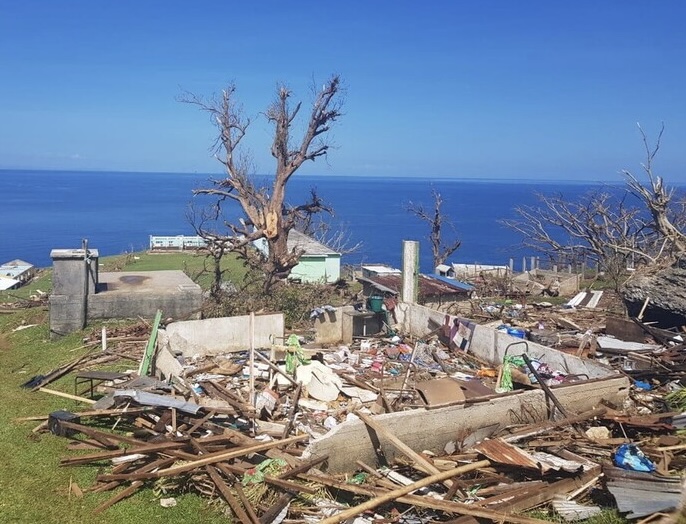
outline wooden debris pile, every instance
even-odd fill
[[[673,394],[674,409],[635,380],[628,406],[601,406],[585,414],[566,411],[557,403],[553,386],[541,367],[529,361],[511,363],[512,389],[543,389],[551,404],[551,419],[543,423],[514,425],[489,439],[463,438],[447,443],[443,454],[412,450],[374,415],[415,408],[419,425],[423,410],[489,397],[502,390],[504,367],[493,367],[460,348],[459,344],[443,345],[438,332],[419,339],[398,335],[361,338],[350,346],[308,350],[293,339],[289,344],[269,349],[185,359],[181,375],[163,381],[135,372],[121,373],[95,369],[105,364],[141,362],[150,338],[149,324],[106,336],[109,345],[28,382],[27,387],[51,393],[45,386],[60,377],[74,374],[75,394],[57,393],[88,404],[86,411],[59,411],[43,417],[40,429],[69,439],[72,455],[62,459],[61,467],[89,465],[105,468],[84,492],[112,492],[112,496],[95,510],[101,512],[140,489],[152,489],[163,500],[189,489],[225,503],[225,510],[240,522],[344,522],[357,517],[358,524],[386,519],[393,522],[471,522],[475,519],[527,523],[540,522],[521,513],[529,509],[544,507],[570,521],[586,518],[616,504],[620,511],[636,517],[671,511],[679,504],[680,473],[686,465],[686,443],[676,431],[686,423],[679,395]],[[302,454],[306,444],[350,418],[361,419],[375,439],[393,447],[399,453],[391,464],[380,451],[374,464],[357,461],[357,470],[335,475],[327,472],[327,456],[313,460]],[[617,459],[621,450],[628,449],[630,458],[644,457],[647,470],[631,469]],[[103,343],[96,336],[89,344]],[[596,354],[603,356],[601,343]]]

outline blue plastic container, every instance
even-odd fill
[[[525,339],[526,337],[526,331],[523,329],[515,328],[511,327],[507,329],[507,333],[512,336],[518,338]]]

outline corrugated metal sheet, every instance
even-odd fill
[[[172,407],[187,413],[196,414],[201,408],[201,406],[191,402],[181,401],[167,395],[160,395],[133,389],[127,390],[117,390],[112,394],[116,398],[130,398],[140,405],[160,407]]]
[[[529,453],[514,445],[507,443],[500,439],[485,440],[474,448],[494,462],[531,469],[539,471],[543,474],[553,471],[580,472],[589,467],[587,463],[568,459],[564,459],[552,454],[541,452]]]
[[[567,522],[571,522],[588,519],[601,513],[602,509],[598,506],[589,506],[580,504],[572,501],[560,498],[552,500],[552,505],[555,511]]]
[[[304,251],[304,255],[338,255],[339,253],[320,242],[310,237],[299,231],[293,229],[288,232],[287,246],[289,251],[298,250]]]
[[[433,275],[429,278],[433,278],[442,281],[450,286],[463,291],[471,291],[475,288],[471,285],[458,280],[439,275]]]
[[[0,291],[10,289],[20,283],[19,281],[11,278],[0,277]]]
[[[597,291],[584,291],[579,293],[574,297],[568,301],[566,305],[572,307],[578,307],[595,308],[599,302],[604,292],[598,289]]]
[[[520,448],[516,446],[506,443],[500,439],[492,439],[481,442],[474,448],[484,455],[490,460],[497,463],[524,467],[530,469],[539,470],[538,462],[530,455]]]
[[[615,499],[618,509],[622,513],[627,513],[627,518],[633,519],[647,516],[657,512],[668,512],[677,508],[681,500],[682,479],[677,477],[671,478],[659,477],[651,473],[634,472],[608,466],[603,468],[606,479],[606,486]]]

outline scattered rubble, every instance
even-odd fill
[[[495,362],[475,353],[475,323],[454,317],[421,334],[405,332],[401,322],[378,333],[354,337],[351,344],[322,345],[297,335],[278,337],[267,347],[249,347],[232,351],[174,355],[178,373],[154,376],[155,362],[143,366],[157,337],[157,324],[142,323],[85,341],[95,348],[86,355],[26,382],[26,389],[58,394],[87,404],[83,411],[60,411],[29,419],[42,421],[35,431],[47,431],[69,439],[73,455],[62,458],[61,467],[89,464],[107,466],[83,492],[113,492],[111,498],[95,509],[98,514],[142,488],[153,488],[163,506],[175,504],[174,494],[190,490],[225,502],[227,512],[243,523],[300,522],[413,522],[541,522],[521,512],[543,506],[569,522],[588,518],[611,506],[633,520],[680,509],[682,479],[680,475],[686,465],[686,441],[678,430],[686,426],[686,390],[683,386],[686,358],[681,329],[658,329],[639,320],[599,315],[598,297],[585,297],[562,307],[511,302],[493,311],[482,309],[493,328]],[[67,375],[74,376],[74,394],[48,389],[51,382]],[[478,423],[473,416],[484,408],[489,423]],[[541,399],[507,404],[530,393]],[[612,374],[609,380],[596,371],[604,365]],[[617,394],[617,378],[631,386]],[[582,362],[585,374],[570,368],[571,363]],[[425,435],[425,443],[410,440],[410,434]],[[443,420],[443,427],[434,430],[434,420]],[[434,432],[433,440],[421,430]]]

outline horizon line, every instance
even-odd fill
[[[555,179],[548,177],[523,178],[514,176],[504,176],[490,175],[485,177],[452,175],[431,175],[425,176],[406,174],[381,175],[377,174],[342,174],[300,173],[298,177],[309,178],[325,178],[330,177],[334,178],[387,179],[413,179],[418,180],[430,178],[443,181],[494,182],[530,182],[550,184],[559,183],[571,183],[622,184],[621,173],[618,172],[619,180],[591,178],[567,178]],[[0,167],[0,172],[23,172],[32,173],[39,172],[97,174],[128,174],[175,175],[189,176],[220,177],[222,174],[181,171],[128,170],[90,169],[57,169],[35,168],[12,168]],[[259,174],[255,173],[249,176],[260,177],[273,177],[273,174]],[[678,186],[683,184],[674,184]]]

